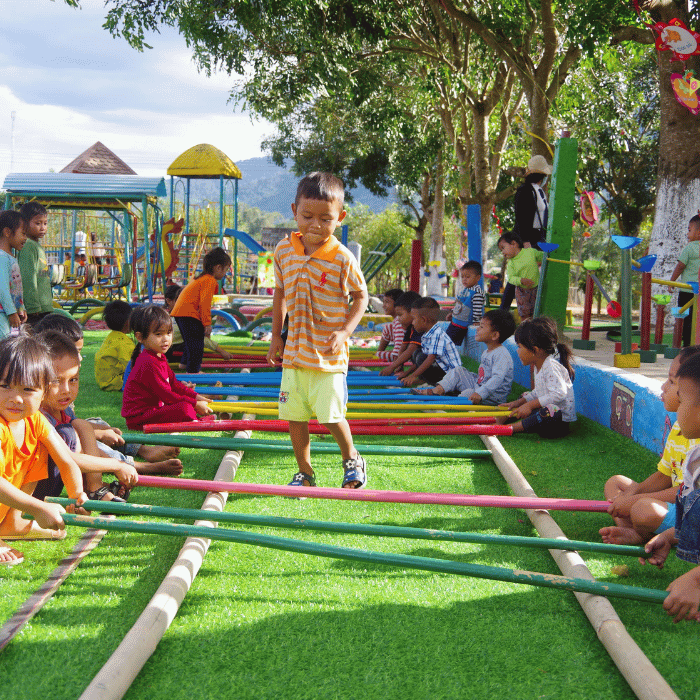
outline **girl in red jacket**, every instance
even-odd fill
[[[125,418],[128,429],[142,429],[145,424],[157,423],[181,422],[212,414],[207,398],[196,393],[193,389],[176,379],[165,356],[172,342],[172,320],[166,309],[155,304],[134,309],[130,321],[137,344],[131,359],[132,368],[124,389],[121,415]]]

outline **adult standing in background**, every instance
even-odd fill
[[[75,256],[78,257],[86,254],[86,250],[87,236],[85,232],[78,229],[75,233]]]
[[[516,191],[514,198],[514,205],[515,223],[513,231],[521,240],[524,248],[534,247],[539,249],[539,243],[545,241],[548,217],[548,204],[545,192],[542,188],[547,176],[551,175],[552,169],[543,156],[535,155],[528,162],[525,174],[525,181]],[[508,310],[512,302],[515,294],[515,286],[508,283],[505,288],[500,308]]]

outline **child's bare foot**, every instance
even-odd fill
[[[136,455],[149,462],[158,463],[176,457],[180,451],[180,447],[168,446],[152,446],[142,445]]]
[[[180,459],[167,459],[167,460],[155,462],[135,463],[134,466],[139,474],[150,475],[159,475],[166,474],[174,476],[178,476],[182,474],[183,470],[183,466]]]
[[[23,554],[19,551],[9,546],[0,539],[0,566],[10,566],[22,563],[24,560]]]
[[[598,530],[604,543],[613,544],[623,544],[632,545],[641,544],[646,541],[637,531],[632,528],[628,528],[615,526],[608,526]]]
[[[417,388],[411,389],[411,393],[413,394],[420,395],[433,395],[435,394],[435,390],[431,387],[426,387],[428,388]]]

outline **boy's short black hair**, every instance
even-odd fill
[[[50,330],[55,330],[69,337],[73,342],[77,342],[83,339],[83,330],[78,322],[64,314],[56,313],[51,313],[39,320],[33,327],[34,333],[37,334]]]
[[[499,333],[499,343],[503,343],[508,338],[514,334],[516,326],[515,320],[509,311],[502,309],[494,309],[484,313],[483,318],[488,320],[494,330]]]
[[[700,225],[700,215],[695,214],[689,221],[689,225],[692,224],[696,226]]]
[[[312,172],[305,176],[298,184],[295,200],[295,206],[298,205],[300,198],[315,200],[330,201],[337,201],[342,211],[344,204],[344,182],[332,174],[327,172]]]
[[[46,346],[52,360],[58,360],[65,357],[69,357],[80,364],[80,354],[73,340],[65,334],[55,330],[45,330],[37,336]]]
[[[415,309],[419,311],[421,316],[431,319],[433,321],[437,321],[440,314],[440,306],[438,302],[431,297],[423,297],[412,305],[412,309]]]
[[[395,305],[397,301],[402,295],[404,293],[401,289],[397,288],[393,288],[384,292],[383,297],[387,297],[393,300]]]
[[[128,321],[132,313],[132,307],[126,302],[122,300],[115,300],[106,305],[103,312],[103,319],[110,330],[117,331],[122,331],[125,325]]]
[[[171,284],[166,287],[164,294],[164,300],[176,301],[183,288],[177,284]]]
[[[480,277],[482,274],[482,265],[478,261],[470,260],[463,264],[460,270],[468,270],[477,273]]]
[[[502,241],[510,244],[514,243],[523,249],[523,242],[519,235],[513,232],[505,231],[499,238],[497,242],[497,246]]]
[[[47,215],[47,210],[43,205],[36,201],[30,201],[22,205],[19,212],[24,223],[27,224],[36,216],[41,215]]]
[[[0,211],[0,235],[5,228],[10,230],[14,233],[23,223],[19,212],[11,209]]]
[[[7,336],[0,341],[0,378],[9,384],[18,384],[30,387],[39,387],[45,391],[54,377],[53,365],[47,348],[44,342],[39,338],[22,332],[15,336]]]
[[[695,354],[681,363],[677,375],[677,379],[687,379],[693,382],[696,391],[697,399],[696,403],[700,404],[700,354]]]
[[[411,291],[407,291],[400,295],[395,302],[395,307],[398,306],[405,309],[410,311],[416,301],[421,299],[421,296],[417,292]]]

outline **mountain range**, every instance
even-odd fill
[[[238,202],[265,212],[276,212],[286,219],[291,217],[290,206],[294,199],[299,178],[290,170],[277,166],[264,156],[236,162],[243,176],[239,183]],[[374,213],[380,213],[397,200],[392,192],[385,198],[374,195],[364,187],[359,187],[350,191],[353,198],[352,205],[364,204]],[[212,201],[219,201],[219,182],[215,180],[193,180],[191,186],[191,202]],[[227,202],[231,202],[230,185],[225,187],[225,197]],[[169,177],[165,180],[169,184]]]

